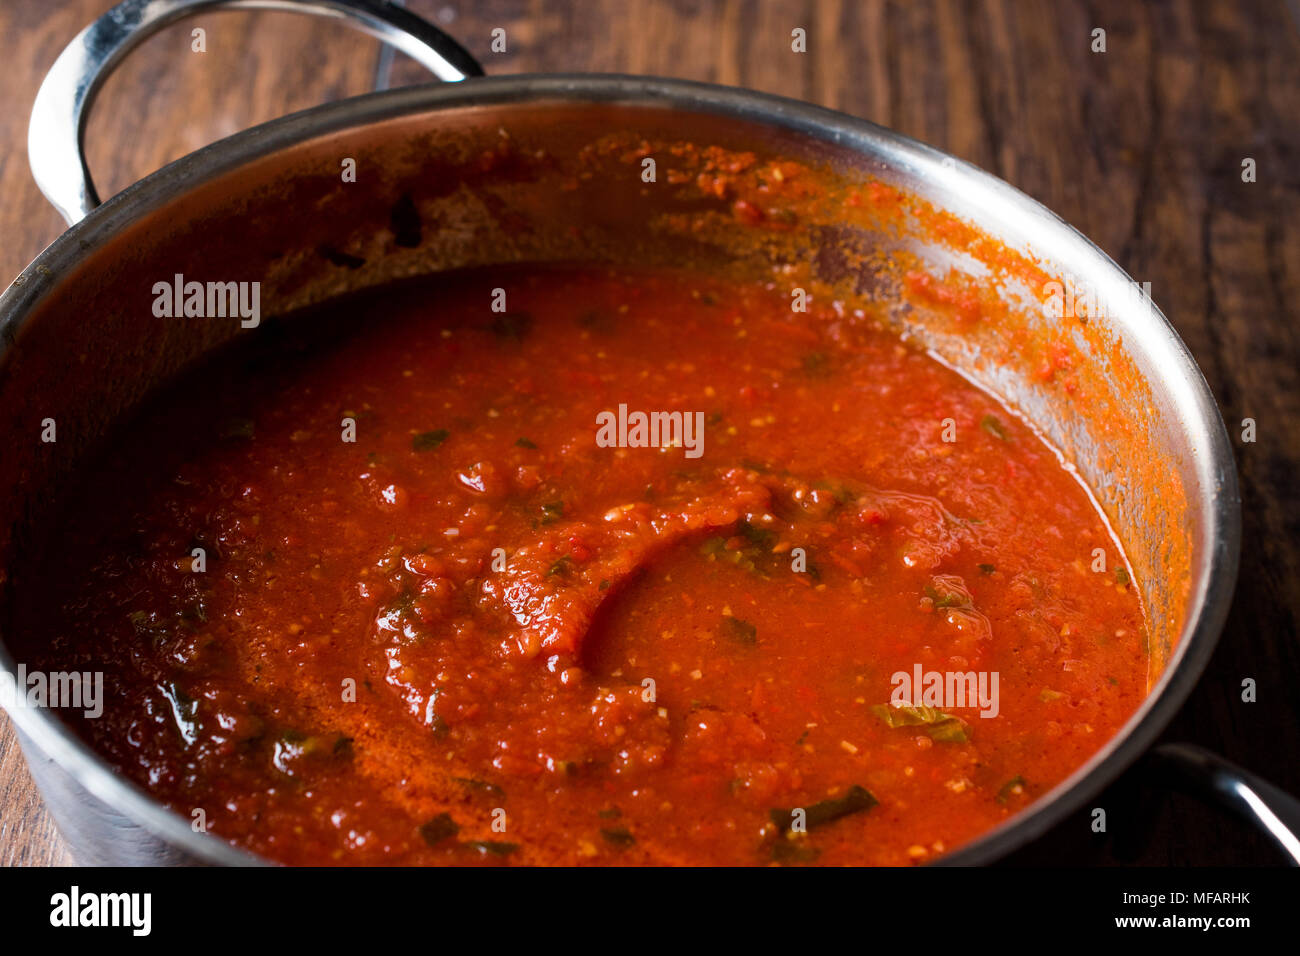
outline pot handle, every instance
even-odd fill
[[[451,37],[418,16],[386,0],[124,0],[85,29],[64,49],[43,81],[35,100],[28,132],[29,163],[39,189],[71,226],[100,204],[84,155],[84,134],[89,109],[103,82],[126,54],[152,34],[176,21],[206,10],[218,8],[268,9],[297,12],[335,18],[408,54],[445,82],[456,82],[485,73],[473,56]]]
[[[1300,866],[1300,801],[1266,781],[1204,748],[1190,744],[1172,743],[1155,747],[1144,759],[1165,782],[1208,803],[1219,805],[1264,832],[1294,866]]]

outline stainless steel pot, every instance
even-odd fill
[[[183,158],[99,205],[80,147],[86,110],[101,79],[134,44],[176,18],[216,6],[271,7],[338,16],[415,56],[444,80],[461,81],[483,72],[457,43],[405,11],[376,0],[315,0],[309,3],[129,0],[83,32],[58,59],[37,98],[28,142],[34,176],[71,226],[0,295],[0,448],[0,600],[11,602],[27,545],[38,536],[65,483],[108,432],[154,389],[239,331],[235,326],[156,319],[147,308],[153,281],[174,275],[261,279],[264,312],[281,311],[407,275],[491,263],[577,259],[707,268],[745,276],[798,275],[842,298],[890,300],[900,281],[885,261],[902,256],[938,274],[951,270],[997,288],[1012,308],[1007,320],[958,330],[940,311],[900,307],[891,314],[901,331],[1012,404],[1076,465],[1127,548],[1151,623],[1153,642],[1148,698],[1124,729],[1071,777],[1007,823],[946,858],[945,863],[986,863],[1033,839],[1093,796],[1150,747],[1197,681],[1223,626],[1237,571],[1240,504],[1229,440],[1203,376],[1167,321],[1104,253],[1048,210],[998,179],[935,149],[849,116],[769,95],[667,79],[584,75],[513,76],[397,90],[320,107],[247,130]],[[805,214],[780,238],[745,244],[720,225],[714,208],[670,188],[645,189],[636,172],[599,144],[612,133],[629,133],[651,145],[685,141],[796,159],[815,169],[827,196],[844,196],[869,180],[902,190],[921,214],[903,229],[878,229],[836,204]],[[191,827],[111,769],[48,711],[14,707],[11,714],[34,777],[80,863],[255,863],[259,860]],[[1032,373],[1035,351],[1064,338],[1097,357],[1077,374],[1091,401],[1081,404]],[[1090,316],[1065,320],[1045,314],[1040,283],[1072,278],[1099,305]],[[1227,779],[1244,806],[1284,816],[1286,798],[1232,772]],[[414,205],[424,226],[420,243],[394,243],[391,215],[395,203]],[[359,182],[340,187],[342,157],[356,160]],[[58,420],[58,446],[39,442],[40,422]],[[15,635],[7,634],[0,663],[13,675]]]

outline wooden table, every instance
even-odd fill
[[[1300,794],[1300,651],[1300,382],[1300,2],[1020,2],[797,0],[543,2],[410,0],[409,6],[457,35],[492,73],[575,71],[650,73],[750,87],[831,106],[937,145],[994,172],[1063,215],[1151,290],[1205,370],[1235,439],[1245,417],[1257,420],[1258,441],[1236,446],[1243,487],[1245,525],[1241,577],[1229,625],[1205,677],[1166,736],[1208,745]],[[283,13],[218,12],[174,26],[151,39],[109,81],[89,125],[89,156],[102,194],[112,193],[169,160],[255,122],[371,89],[380,55],[377,43],[336,25]],[[0,5],[0,139],[8,148],[0,159],[0,275],[13,276],[64,227],[32,183],[24,150],[29,107],[44,71],[75,33],[112,4],[106,0],[10,0]],[[1137,861],[1148,864],[1268,863],[1276,857],[1255,835],[1186,799],[1173,798]],[[6,720],[0,730],[0,864],[66,863],[66,851],[35,793]],[[1080,814],[1016,857],[1016,862],[1114,863],[1113,847]],[[424,81],[419,67],[399,57],[391,71],[394,85]],[[1124,796],[1113,789],[1095,802],[1121,817],[1128,811]],[[1239,685],[1247,676],[1258,681],[1258,703],[1241,703]],[[791,54],[790,35],[796,26],[806,30],[808,54]],[[191,52],[191,29],[205,28],[207,53]],[[507,32],[507,53],[491,53],[491,30]],[[1093,28],[1106,30],[1106,53],[1091,52]],[[1255,159],[1257,182],[1241,181],[1245,158]]]

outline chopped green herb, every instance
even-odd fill
[[[735,537],[739,537],[745,542],[742,546],[734,548],[728,547],[729,538],[720,536],[709,537],[700,545],[700,553],[715,560],[723,560],[764,578],[770,576],[759,566],[761,561],[769,568],[773,563],[772,550],[776,541],[776,533],[771,530],[754,525],[746,520],[737,524]]]
[[[592,331],[605,332],[611,330],[615,324],[613,315],[606,310],[599,310],[593,309],[585,312],[578,318],[578,323],[581,327]]]
[[[1026,783],[1022,776],[1017,775],[1003,785],[999,790],[996,798],[998,803],[1002,804],[1006,804],[1011,797],[1023,794]]]
[[[978,568],[980,572],[986,575],[990,575],[994,574],[996,570],[996,566],[992,564],[983,563],[978,565]]]
[[[829,492],[837,505],[843,506],[857,500],[859,494],[842,482],[819,479],[812,483],[812,488]]]
[[[414,607],[415,596],[412,590],[407,588],[400,592],[384,609],[384,614],[392,616],[397,616],[409,613]]]
[[[758,527],[747,521],[741,521],[737,528],[738,534],[746,539],[752,546],[769,552],[776,540],[776,534],[769,529]]]
[[[183,691],[176,682],[168,682],[159,686],[170,707],[174,724],[186,746],[193,745],[198,738],[199,731],[197,718],[198,702]]]
[[[733,616],[723,616],[721,628],[722,635],[729,641],[747,646],[755,646],[758,642],[756,628],[752,623]]]
[[[522,312],[500,314],[494,318],[491,327],[492,332],[500,338],[516,341],[520,341],[527,336],[531,329],[533,320],[530,314]]]
[[[251,440],[254,436],[254,422],[247,418],[231,418],[225,425],[222,432],[222,437],[228,439]]]
[[[515,445],[519,447],[530,449],[537,449],[537,445],[526,437],[521,437],[516,440]]]
[[[910,706],[876,705],[870,708],[872,712],[892,728],[919,726],[936,742],[953,743],[963,743],[969,739],[968,726],[962,719],[945,713],[936,708],[925,706]]]
[[[805,375],[814,378],[824,378],[829,376],[831,372],[829,356],[823,351],[814,351],[804,355],[802,359],[802,369]]]
[[[632,846],[636,843],[635,837],[625,828],[602,828],[600,831],[602,837],[613,846],[619,849],[625,849]]]
[[[436,429],[416,434],[412,440],[412,446],[415,451],[422,452],[435,449],[445,442],[450,433],[447,429]]]
[[[419,831],[422,837],[428,845],[435,846],[444,841],[454,837],[459,833],[459,826],[449,813],[444,812],[436,816],[419,827]]]
[[[502,788],[495,784],[475,778],[465,777],[456,777],[455,780],[470,790],[478,793],[495,796],[503,796],[504,792]]]
[[[700,553],[706,556],[717,556],[726,550],[726,539],[719,536],[714,536],[705,540],[700,547]]]
[[[207,614],[202,599],[198,598],[181,610],[181,617],[184,621],[194,623],[192,622],[207,623]]]
[[[557,520],[563,516],[564,508],[564,503],[561,499],[541,504],[541,510],[543,513],[542,524],[548,524]]]
[[[994,416],[990,414],[983,416],[979,425],[987,432],[999,440],[1008,441],[1008,436],[1001,422]]]
[[[821,852],[818,848],[809,846],[802,840],[778,839],[772,844],[771,855],[773,860],[782,864],[799,863],[810,863],[816,860]]]
[[[967,596],[956,590],[949,590],[941,591],[932,585],[927,584],[924,589],[925,596],[932,600],[934,608],[943,609],[957,607],[970,607],[970,602]]]
[[[301,772],[303,760],[351,760],[353,756],[353,739],[341,734],[308,734],[296,728],[284,728],[274,743],[272,762],[277,769],[288,776],[296,776]]]
[[[598,816],[603,819],[616,819],[622,816],[621,810],[617,807],[612,807],[598,811]]]
[[[435,703],[441,693],[440,689],[436,687],[431,692],[431,696],[426,709],[426,724],[435,738],[445,737],[449,732],[449,727],[445,720],[435,709]]]
[[[1115,579],[1117,584],[1123,587],[1127,587],[1130,583],[1130,577],[1127,571],[1124,567],[1117,567],[1115,573]]]
[[[876,798],[864,787],[853,785],[843,796],[823,800],[804,808],[804,822],[808,830],[833,822],[854,813],[869,810],[878,804]],[[770,820],[783,832],[789,832],[794,824],[796,807],[789,809],[773,809],[769,811]]]
[[[546,576],[567,575],[571,569],[573,558],[569,555],[564,555],[549,566]]]

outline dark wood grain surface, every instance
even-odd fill
[[[1204,369],[1235,439],[1244,503],[1242,571],[1227,630],[1205,676],[1165,738],[1200,742],[1300,794],[1300,379],[1300,10],[1287,0],[1030,2],[943,0],[903,2],[709,0],[489,0],[475,3],[413,0],[407,5],[457,35],[493,74],[566,71],[648,73],[744,86],[810,101],[866,118],[953,152],[1008,180],[1080,228],[1152,292]],[[381,57],[376,42],[333,24],[284,13],[217,12],[172,27],[145,43],[108,82],[89,126],[89,162],[105,195],[205,143],[280,114],[371,89]],[[24,139],[30,105],[43,74],[74,33],[111,5],[107,0],[7,0],[0,7],[0,276],[12,277],[64,227],[31,182]],[[1085,815],[1068,820],[1012,863],[1271,864],[1278,859],[1258,835],[1183,797],[1162,803],[1152,832],[1127,853],[1089,830]],[[0,865],[66,863],[66,851],[31,784],[7,722],[0,716]],[[1095,801],[1115,819],[1133,815],[1133,795],[1116,787]],[[419,66],[398,56],[390,74],[394,85],[425,81]],[[797,26],[807,31],[808,54],[790,53],[790,33]],[[207,30],[207,53],[191,53],[191,29]],[[1237,442],[1247,417],[1258,422],[1255,444]],[[507,52],[491,52],[491,30],[506,29]],[[1258,702],[1241,702],[1241,682],[1258,682]],[[1106,53],[1091,52],[1091,30],[1106,30]],[[1241,181],[1245,158],[1256,160],[1257,182]]]

